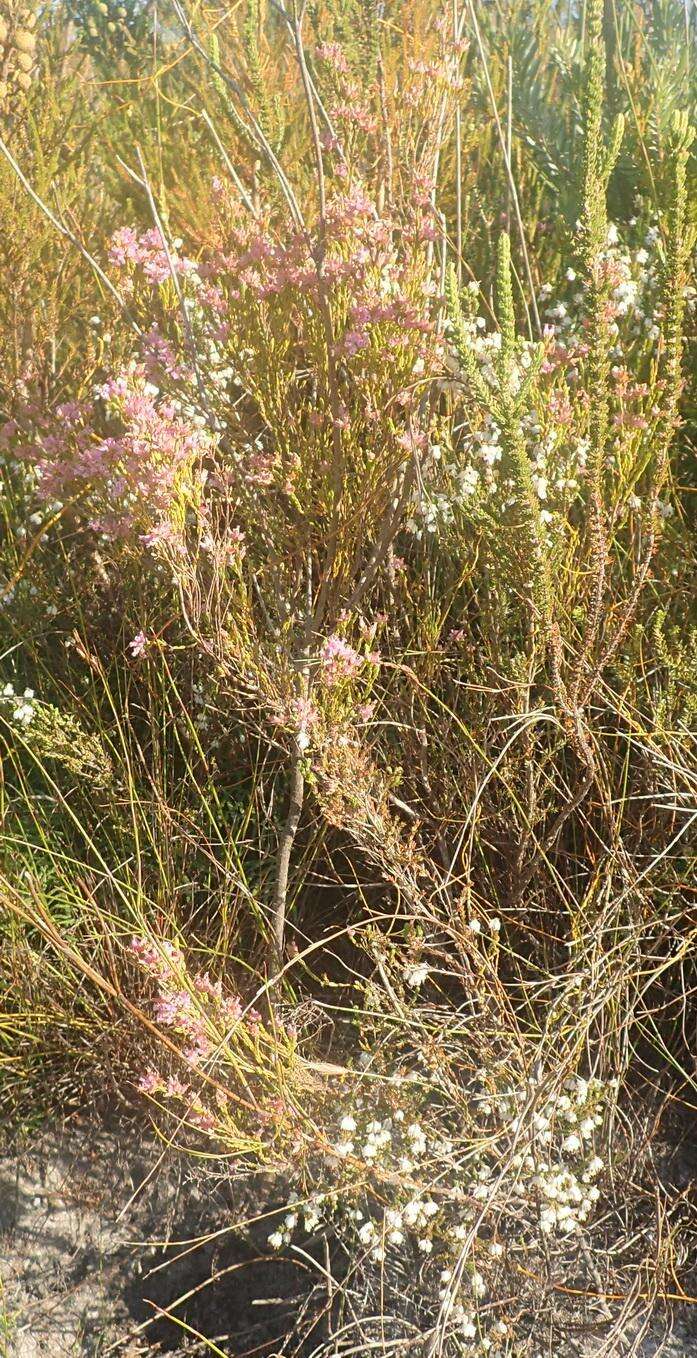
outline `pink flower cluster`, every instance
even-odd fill
[[[326,638],[320,651],[320,660],[322,668],[322,679],[327,686],[331,687],[343,680],[348,680],[356,676],[363,664],[363,657],[343,639],[334,634]]]
[[[337,75],[349,75],[350,69],[347,58],[340,44],[336,42],[325,41],[319,44],[315,50],[316,58],[330,65]]]
[[[95,402],[69,402],[48,411],[34,403],[26,403],[18,419],[7,422],[0,432],[0,442],[13,448],[16,456],[34,467],[38,479],[37,493],[42,500],[84,497],[95,510],[89,526],[113,538],[130,536],[135,526],[150,531],[167,521],[183,480],[192,483],[199,474],[199,462],[211,443],[207,433],[185,421],[171,402],[160,398],[147,381],[142,366],[108,379],[97,391]]]
[[[144,374],[150,383],[159,383],[163,375],[175,382],[192,381],[194,377],[190,367],[181,363],[170,342],[162,334],[158,323],[154,323],[140,339]]]
[[[195,270],[195,263],[185,257],[181,257],[175,249],[169,248],[169,258],[160,230],[155,227],[139,234],[133,227],[125,226],[118,229],[112,237],[108,252],[109,261],[118,268],[125,269],[131,265],[140,269],[145,280],[153,286],[158,286],[171,279],[172,269],[178,274],[184,275]]]
[[[131,360],[102,380],[92,399],[50,407],[44,402],[21,401],[0,432],[0,443],[33,468],[40,499],[73,502],[73,516],[110,539],[134,542],[170,558],[184,553],[183,510],[196,505],[202,551],[222,562],[216,527],[216,497],[225,500],[241,479],[260,500],[267,490],[291,494],[306,463],[294,450],[298,439],[312,438],[318,453],[306,459],[323,470],[334,429],[352,429],[369,456],[388,401],[397,421],[407,417],[420,397],[414,373],[425,380],[440,362],[423,242],[431,211],[429,185],[416,177],[414,205],[398,214],[380,210],[361,182],[328,192],[322,254],[316,250],[317,231],[279,229],[271,208],[257,219],[231,225],[228,211],[215,226],[219,247],[199,266],[178,253],[178,241],[167,253],[157,228],[141,233],[126,225],[113,235],[108,258],[124,275],[124,287],[143,279],[149,286],[133,295],[144,325]],[[288,411],[288,450],[279,451],[279,440],[260,436],[253,408],[255,386],[269,359],[265,337],[271,332],[285,371],[310,372],[318,378],[311,402],[301,389]],[[180,308],[170,291],[153,292],[170,274],[170,262],[179,275],[195,274],[197,307],[191,319],[206,386],[208,421],[203,428],[196,375],[182,338]],[[333,403],[327,397],[323,360],[318,355],[318,312],[329,301],[339,390]],[[227,557],[228,564],[243,560],[244,524]],[[248,381],[250,414],[231,394]],[[213,428],[226,436],[219,456]],[[326,666],[328,678],[339,669],[339,660]],[[259,306],[268,313],[260,325]]]
[[[235,298],[241,297],[243,289],[260,299],[266,299],[279,294],[286,288],[291,287],[303,293],[318,293],[318,273],[309,238],[304,231],[293,232],[283,243],[274,244],[266,227],[260,226],[250,234],[236,232],[237,252],[221,252],[203,267],[204,276],[227,280],[231,285],[231,295]]]
[[[569,379],[576,370],[575,366],[588,354],[588,345],[573,340],[568,342],[558,336],[555,327],[550,325],[545,325],[543,331],[543,337],[546,343],[545,357],[541,366],[542,373],[546,374],[553,373],[560,369],[564,370]]]
[[[366,134],[373,134],[377,128],[377,118],[369,102],[370,90],[365,91],[360,83],[353,78],[347,58],[341,46],[335,42],[325,42],[318,45],[315,51],[316,58],[328,68],[326,73],[331,79],[333,86],[333,94],[329,106],[329,112],[332,123],[340,126],[348,134],[353,128]]]
[[[143,630],[141,629],[132,639],[128,644],[132,659],[139,659],[147,651],[149,644],[149,640]]]
[[[244,1018],[246,1029],[253,1033],[261,1024],[261,1015],[253,1008],[246,1010],[238,996],[224,996],[221,980],[213,981],[208,972],[200,972],[193,977],[193,983],[187,988],[180,983],[187,975],[183,954],[175,945],[163,940],[156,945],[140,937],[134,937],[130,944],[130,951],[142,967],[157,982],[157,991],[153,1006],[153,1016],[158,1024],[171,1028],[184,1037],[188,1044],[182,1054],[189,1064],[196,1066],[213,1054],[229,1033],[229,1027]]]
[[[246,551],[244,532],[237,526],[226,527],[222,536],[214,536],[212,532],[208,531],[203,534],[200,541],[201,550],[212,557],[219,564],[241,563],[244,559]]]
[[[386,357],[403,347],[415,347],[414,357],[423,356],[418,346],[419,336],[433,335],[433,323],[424,311],[424,291],[409,295],[422,241],[430,234],[430,197],[419,193],[412,221],[398,221],[381,212],[359,183],[349,190],[331,195],[327,204],[325,222],[325,250],[320,269],[308,232],[299,229],[275,243],[269,222],[233,232],[233,249],[222,250],[200,267],[202,276],[215,280],[237,300],[250,295],[260,301],[270,301],[284,293],[316,301],[322,286],[333,295],[341,288],[336,312],[346,319],[344,332],[336,334],[335,353],[351,358],[370,345],[372,333],[377,326],[375,358]],[[298,322],[306,316],[306,301],[297,313]]]
[[[396,288],[389,302],[377,295],[368,287],[361,298],[349,307],[349,327],[336,346],[336,352],[352,356],[370,344],[371,334],[375,335],[379,350],[384,357],[408,343],[409,332],[422,335],[430,334],[433,329],[432,322],[417,310],[413,302]],[[367,327],[384,327],[380,334]]]
[[[287,727],[297,732],[306,733],[313,730],[318,723],[319,715],[315,706],[309,698],[297,697],[284,704],[279,704],[278,711],[270,718],[272,725]]]
[[[297,1036],[295,1026],[275,1018],[273,1032],[264,1028],[261,1014],[254,1008],[246,1007],[238,995],[225,995],[221,979],[212,979],[208,971],[200,971],[192,976],[188,973],[184,956],[176,945],[165,939],[153,940],[137,936],[130,940],[129,951],[156,987],[152,1008],[154,1020],[185,1040],[181,1055],[189,1067],[191,1083],[185,1083],[175,1075],[168,1076],[153,1068],[147,1069],[137,1082],[142,1093],[186,1100],[185,1120],[202,1131],[215,1131],[220,1125],[220,1115],[202,1100],[201,1093],[208,1097],[210,1086],[203,1086],[196,1075],[204,1061],[208,1061],[210,1073],[216,1055],[224,1057],[226,1046],[233,1036],[246,1056],[250,1075],[264,1045],[277,1052],[279,1033],[284,1033],[292,1052]],[[247,1105],[256,1120],[256,1134],[275,1135],[274,1126],[287,1111],[284,1102],[277,1107],[274,1098],[269,1100],[261,1066],[260,1106]],[[221,1109],[231,1097],[221,1083],[214,1085],[213,1098]],[[251,1092],[247,1084],[245,1096]]]

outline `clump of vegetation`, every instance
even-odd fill
[[[93,1087],[141,1108],[186,1152],[273,1173],[288,1202],[269,1230],[269,1252],[327,1246],[314,1295],[288,1344],[327,1330],[317,1353],[566,1355],[586,1325],[605,1352],[695,1290],[694,1226],[659,1162],[694,1117],[695,932],[694,387],[695,104],[691,14],[676,0],[559,6],[406,0],[400,7],[327,0],[308,8],[109,4],[3,11],[0,175],[1,377],[0,703],[3,975],[0,1102],[11,1123],[78,1104]]]

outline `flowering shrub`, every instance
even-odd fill
[[[498,1352],[514,1329],[511,1316],[489,1306],[497,1294],[505,1262],[524,1258],[529,1269],[542,1235],[572,1236],[582,1231],[601,1195],[596,1180],[605,1166],[591,1145],[602,1123],[603,1090],[595,1080],[567,1079],[564,1091],[540,1100],[530,1119],[530,1090],[492,1092],[490,1078],[482,1075],[472,1102],[472,1124],[467,1139],[455,1121],[448,1137],[439,1118],[438,1129],[408,1118],[419,1105],[419,1092],[402,1079],[386,1081],[390,1097],[384,1113],[373,1093],[358,1094],[337,1120],[332,1150],[338,1162],[326,1190],[293,1201],[280,1226],[268,1236],[274,1251],[288,1246],[299,1231],[306,1237],[337,1230],[351,1256],[388,1269],[392,1258],[399,1258],[406,1269],[419,1269],[425,1293],[434,1297],[433,1322],[440,1312],[448,1337],[460,1343],[462,1352]]]
[[[64,769],[89,780],[93,791],[104,791],[113,784],[114,770],[112,761],[100,738],[87,732],[79,720],[72,714],[63,712],[52,704],[37,699],[34,690],[28,687],[19,693],[10,681],[0,687],[0,718],[20,737],[23,744],[39,760],[59,761]]]
[[[275,1018],[265,1023],[256,1007],[243,1004],[237,995],[224,994],[221,980],[213,981],[208,972],[189,973],[182,950],[167,940],[152,941],[135,935],[130,944],[131,954],[154,985],[151,1014],[156,1024],[170,1032],[179,1048],[178,1071],[164,1072],[150,1066],[137,1080],[141,1093],[158,1098],[191,1128],[223,1138],[227,1146],[263,1161],[268,1156],[278,1154],[293,1133],[297,1144],[299,1128],[294,1122],[292,1102],[278,1092],[292,1086],[297,1034],[292,1025]]]
[[[601,0],[575,7],[414,3],[388,10],[351,1],[268,11],[254,0],[216,14],[177,1],[98,42],[83,4],[71,6],[83,50],[78,62],[55,5],[31,45],[32,75],[1,136],[0,625],[3,630],[0,738],[3,767],[3,978],[9,978],[12,1090],[37,1089],[36,1067],[102,1074],[100,1053],[175,1144],[236,1174],[273,1173],[277,1196],[265,1228],[267,1254],[305,1260],[327,1343],[302,1307],[295,1341],[324,1353],[568,1355],[570,1321],[607,1327],[608,1352],[625,1344],[622,1297],[650,1312],[690,1286],[678,1221],[686,1203],[650,1167],[652,1131],[695,1097],[691,1053],[693,917],[694,514],[689,335],[696,308],[692,269],[694,156],[684,6],[620,3],[610,54]],[[158,77],[133,79],[145,31]]]
[[[2,432],[6,446],[12,446],[20,460],[29,462],[39,498],[54,506],[56,501],[92,499],[96,513],[87,520],[90,529],[110,537],[127,537],[138,529],[149,529],[149,535],[172,531],[178,508],[194,497],[200,460],[206,447],[205,436],[180,418],[171,402],[157,400],[159,390],[146,381],[142,365],[99,386],[95,393],[98,404],[63,403],[53,412],[41,414],[31,404],[24,409],[22,423],[9,421]],[[104,433],[111,425],[119,432]]]
[[[589,350],[584,338],[585,291],[580,287],[565,300],[555,300],[551,283],[542,287],[538,303],[544,324],[541,359],[539,344],[522,340],[512,383],[517,391],[530,379],[535,364],[539,367],[534,406],[522,417],[535,492],[540,502],[540,518],[548,526],[548,542],[561,552],[573,531],[574,511],[583,501],[588,442],[583,432],[589,413],[588,396],[582,382],[583,361]],[[657,228],[649,229],[645,245],[631,253],[621,248],[619,230],[613,223],[608,230],[606,262],[609,287],[606,314],[611,334],[613,424],[618,433],[609,457],[625,502],[617,506],[623,516],[640,513],[643,503],[636,491],[648,448],[661,414],[654,387],[633,377],[630,369],[649,372],[652,352],[660,333],[660,262],[656,246]],[[437,449],[432,465],[433,489],[425,493],[410,524],[412,532],[431,532],[452,523],[456,513],[475,512],[497,522],[516,507],[515,482],[506,466],[500,423],[486,409],[469,418],[454,449]],[[487,331],[484,316],[470,314],[462,326],[487,388],[496,389],[496,363],[501,341],[499,330]],[[670,517],[673,508],[668,500],[660,502],[663,517]],[[689,308],[694,307],[694,289],[685,291]],[[574,269],[567,270],[566,282],[578,282]],[[467,290],[474,301],[480,289],[474,284]]]
[[[394,1270],[419,1273],[422,1323],[436,1326],[465,1353],[502,1352],[516,1331],[515,1311],[497,1301],[507,1269],[520,1261],[531,1278],[553,1253],[561,1266],[577,1239],[591,1233],[605,1164],[596,1147],[603,1142],[610,1089],[595,1078],[539,1071],[520,1083],[510,1076],[518,1061],[514,1050],[499,1069],[467,1071],[457,1045],[432,1068],[387,1063],[396,1038],[374,1015],[368,1032],[364,1014],[357,1015],[366,1049],[353,1068],[334,1069],[334,1112],[329,1122],[320,1089],[305,1079],[295,1023],[274,1017],[271,1024],[206,972],[190,973],[181,949],[167,940],[133,937],[129,950],[154,988],[150,1012],[178,1045],[177,1071],[148,1068],[138,1080],[139,1088],[169,1116],[254,1164],[290,1153],[288,1203],[267,1237],[272,1252],[329,1236],[337,1239],[370,1285],[383,1290],[384,1319],[398,1303],[389,1291]],[[402,971],[406,991],[422,990],[434,973],[427,963],[408,962]],[[493,920],[489,932],[497,939],[500,921]],[[285,1097],[269,1097],[273,1089],[286,1091]]]

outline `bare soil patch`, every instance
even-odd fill
[[[41,1134],[31,1145],[0,1157],[0,1354],[5,1358],[23,1358],[121,1355],[125,1358],[158,1353],[209,1352],[192,1331],[215,1341],[232,1358],[252,1349],[260,1355],[280,1352],[308,1295],[307,1271],[269,1255],[264,1246],[270,1227],[263,1195],[270,1192],[269,1180],[228,1184],[206,1166],[199,1170],[133,1125],[103,1129],[73,1126]],[[259,1213],[263,1217],[239,1234],[229,1228]]]
[[[42,1131],[28,1144],[0,1154],[0,1358],[151,1358],[156,1354],[188,1355],[210,1353],[201,1336],[213,1341],[228,1358],[307,1358],[328,1335],[313,1289],[317,1276],[310,1261],[295,1264],[270,1255],[266,1246],[275,1208],[282,1206],[273,1183],[266,1175],[231,1183],[214,1163],[179,1156],[134,1122],[105,1126],[84,1122]],[[697,1317],[689,1311],[668,1325],[654,1324],[644,1337],[628,1333],[615,1358],[697,1358]],[[592,1358],[602,1345],[597,1340],[569,1345],[568,1358]],[[567,1358],[566,1354],[544,1354],[543,1358]]]

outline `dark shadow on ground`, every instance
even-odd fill
[[[152,1319],[154,1311],[169,1311],[172,1318],[162,1316],[145,1330],[150,1343],[159,1345],[164,1352],[178,1352],[187,1334],[177,1320],[218,1345],[231,1358],[253,1353],[260,1358],[270,1358],[270,1354],[308,1355],[327,1334],[324,1291],[319,1274],[305,1258],[292,1261],[267,1255],[250,1243],[228,1236],[193,1247],[172,1246],[152,1257],[142,1275],[134,1279],[124,1295],[126,1305],[136,1325]],[[318,1258],[316,1245],[311,1252]]]

